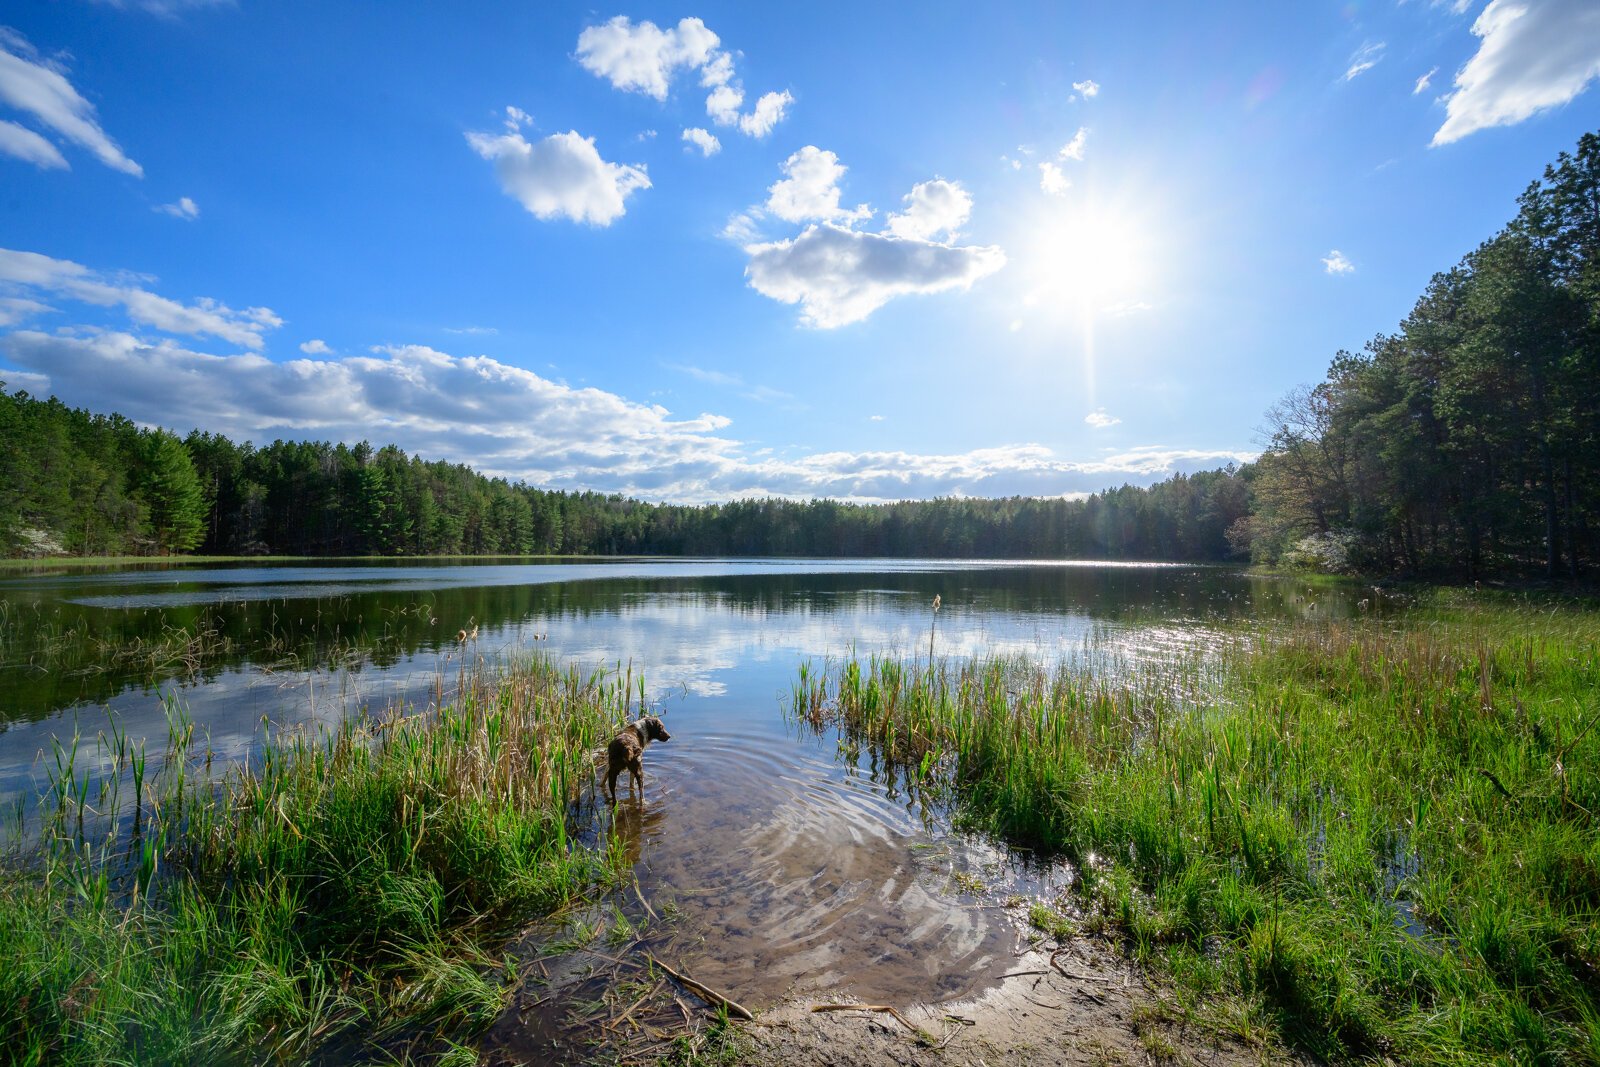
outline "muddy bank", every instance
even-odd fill
[[[816,1011],[821,1002],[804,997],[761,1014],[757,1023],[746,1028],[750,1043],[744,1062],[773,1067],[800,1063],[839,1067],[878,1067],[897,1064],[935,1064],[965,1067],[1099,1065],[1178,1063],[1229,1065],[1286,1062],[1267,1050],[1220,1043],[1200,1033],[1185,1030],[1158,991],[1146,985],[1135,968],[1095,942],[1079,941],[1055,950],[1031,949],[1014,958],[1013,967],[997,984],[971,999],[897,1007],[897,1014],[874,1010]]]
[[[1279,1049],[1249,1046],[1189,1027],[1162,991],[1105,940],[1080,936],[1057,942],[1029,927],[1026,901],[1005,906],[968,902],[976,923],[988,928],[994,951],[981,978],[969,972],[957,980],[921,969],[920,982],[899,966],[852,975],[828,971],[790,982],[789,992],[779,1000],[754,1000],[740,992],[744,983],[722,984],[725,971],[711,965],[720,954],[667,929],[652,935],[643,923],[627,940],[580,920],[576,928],[594,935],[588,944],[533,959],[513,1007],[479,1046],[490,1065],[577,1063],[651,1064],[663,1062],[736,1062],[768,1067],[801,1064],[865,1067],[906,1064],[994,1067],[998,1065],[1245,1064],[1299,1062]],[[916,943],[899,943],[895,955],[917,955]],[[893,974],[894,984],[874,990],[873,979]],[[728,1021],[717,1018],[725,1001]],[[941,957],[934,946],[928,964]]]

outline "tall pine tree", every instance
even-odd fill
[[[189,452],[181,440],[170,432],[158,429],[147,434],[141,444],[140,488],[148,510],[150,530],[156,549],[162,553],[186,552],[199,543],[205,532],[208,505]]]

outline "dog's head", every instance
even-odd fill
[[[642,718],[635,724],[641,733],[644,740],[649,741],[670,741],[670,736],[659,717],[653,716],[647,716]]]

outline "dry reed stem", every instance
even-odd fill
[[[747,1021],[754,1021],[754,1015],[736,1002],[690,977],[675,970],[662,962],[650,953],[644,953],[647,959],[692,992],[714,1004],[725,1007],[730,1014]]]

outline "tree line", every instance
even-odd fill
[[[1247,558],[1333,570],[1578,575],[1600,556],[1600,136],[1588,133],[1520,196],[1517,215],[1503,230],[1432,282],[1395,333],[1378,336],[1359,353],[1339,352],[1324,382],[1293,391],[1268,412],[1256,463],[1173,477],[1147,488],[1125,486],[1076,500],[1046,498],[946,499],[877,504],[759,499],[698,506],[661,505],[600,493],[549,491],[385,447],[279,440],[261,448],[197,430],[186,437],[0,388],[0,552],[9,555],[156,555],[196,552],[237,555],[639,554],[1134,559],[1204,561]]]
[[[754,499],[701,506],[661,505],[601,493],[551,491],[477,473],[465,465],[423,460],[396,447],[278,440],[262,448],[198,430],[182,440],[166,430],[141,428],[121,415],[102,415],[0,389],[0,550],[10,555],[157,555],[192,552],[235,555],[448,555],[601,554],[997,557],[1212,560],[1229,554],[1228,529],[1248,513],[1248,487],[1237,468],[1177,476],[1148,489],[1128,486],[1078,500],[1038,498],[948,499],[865,505],[819,500]]]

